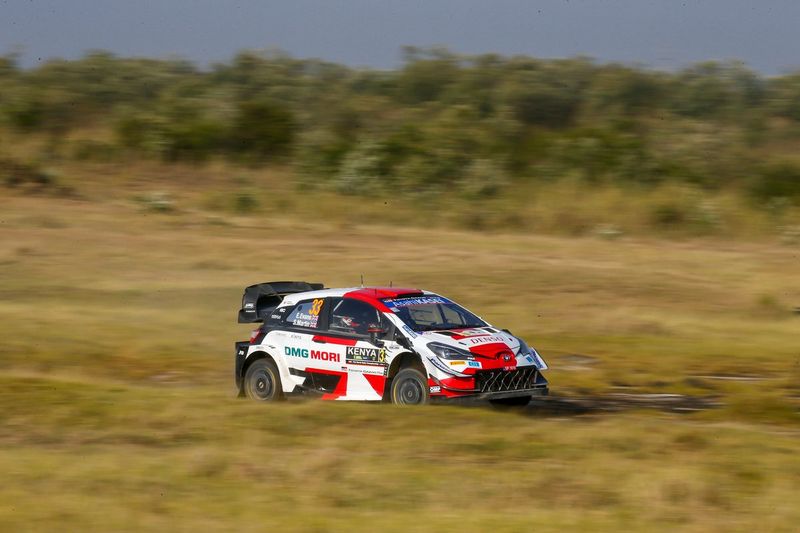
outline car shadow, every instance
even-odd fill
[[[673,413],[691,413],[716,408],[721,405],[719,398],[714,396],[695,396],[676,394],[652,394],[608,393],[603,394],[567,396],[555,395],[533,398],[528,406],[522,407],[501,407],[495,406],[484,400],[463,399],[449,400],[447,404],[455,404],[468,407],[490,408],[515,412],[532,416],[552,416],[557,417],[586,415],[644,409],[650,409]]]

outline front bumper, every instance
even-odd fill
[[[485,400],[501,399],[524,396],[547,396],[549,393],[549,389],[547,385],[542,386],[530,389],[521,389],[503,392],[491,392],[469,395],[470,398]]]
[[[475,373],[474,382],[475,389],[482,393],[498,393],[538,388],[537,385],[545,385],[546,387],[547,382],[536,367],[532,366],[527,366],[510,370],[483,370]]]
[[[438,387],[438,394],[445,397],[469,397],[485,399],[498,399],[522,396],[543,396],[548,394],[548,382],[535,366],[526,366],[508,370],[498,369],[477,371],[474,375],[461,377],[449,377],[441,379],[432,379],[432,396],[435,395],[433,388]]]

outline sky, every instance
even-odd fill
[[[203,66],[229,59],[241,49],[280,49],[298,58],[318,58],[354,66],[391,69],[402,64],[402,46],[443,46],[462,54],[498,53],[504,55],[520,54],[546,58],[589,56],[601,62],[620,62],[670,70],[707,60],[741,60],[754,69],[770,76],[800,69],[800,0],[337,0],[0,0],[0,55],[19,51],[22,65],[28,67],[51,58],[77,58],[89,50],[104,49],[123,56],[182,57]]]

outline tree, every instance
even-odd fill
[[[230,146],[233,151],[249,155],[257,159],[263,160],[286,155],[292,147],[296,129],[292,112],[270,101],[262,100],[241,101],[238,105],[232,131],[229,138]]]

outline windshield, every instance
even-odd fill
[[[447,330],[477,327],[487,327],[486,323],[470,312],[457,304],[441,296],[426,296],[424,297],[416,297],[392,299],[384,299],[383,303],[388,307],[407,325],[415,331]]]

